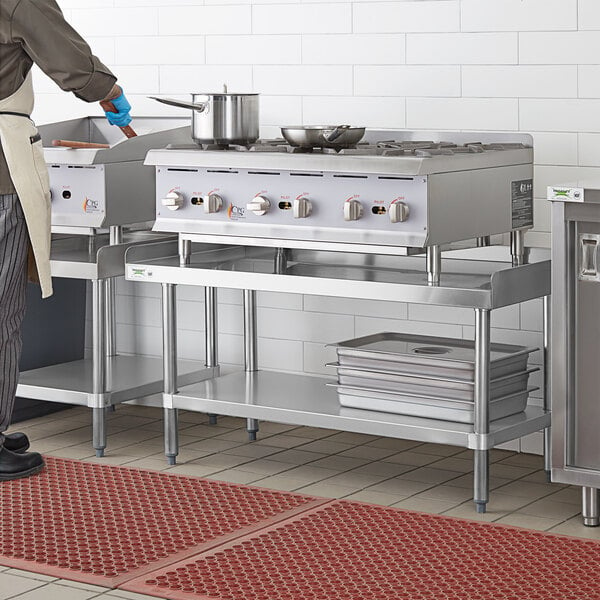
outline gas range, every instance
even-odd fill
[[[156,166],[156,231],[179,232],[182,240],[291,248],[320,249],[406,255],[406,248],[438,247],[443,244],[515,231],[521,232],[533,226],[533,153],[531,136],[522,134],[367,130],[364,140],[354,148],[338,151],[324,149],[304,151],[290,146],[283,140],[262,140],[250,146],[217,147],[173,146],[148,152],[146,164]]]

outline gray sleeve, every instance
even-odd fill
[[[64,91],[72,92],[81,99],[88,102],[100,101],[108,95],[116,81],[116,77],[98,58],[93,55],[89,46],[65,19],[63,14],[55,0],[21,0],[14,11],[12,21],[12,40],[23,45],[25,51],[38,66]]]

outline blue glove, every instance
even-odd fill
[[[130,114],[131,106],[122,91],[121,95],[110,101],[118,112],[105,112],[107,119],[111,125],[115,125],[119,127],[124,127],[130,124],[132,120]]]

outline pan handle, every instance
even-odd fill
[[[197,103],[187,102],[168,98],[150,97],[149,98],[159,102],[170,106],[174,106],[180,108],[192,109],[198,112],[202,112],[206,110],[209,104],[205,103]]]
[[[330,133],[326,135],[324,133],[323,138],[329,143],[333,142],[341,136],[346,131],[350,128],[350,125],[341,125],[333,129]]]

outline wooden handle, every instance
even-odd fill
[[[62,147],[83,149],[88,148],[103,149],[110,148],[110,144],[94,143],[84,142],[65,140],[52,140],[52,146],[57,147]]]
[[[117,113],[118,111],[114,105],[111,101],[101,101],[100,104],[104,111],[107,112]],[[137,137],[136,133],[129,125],[124,127],[120,127],[121,130],[127,138]]]

